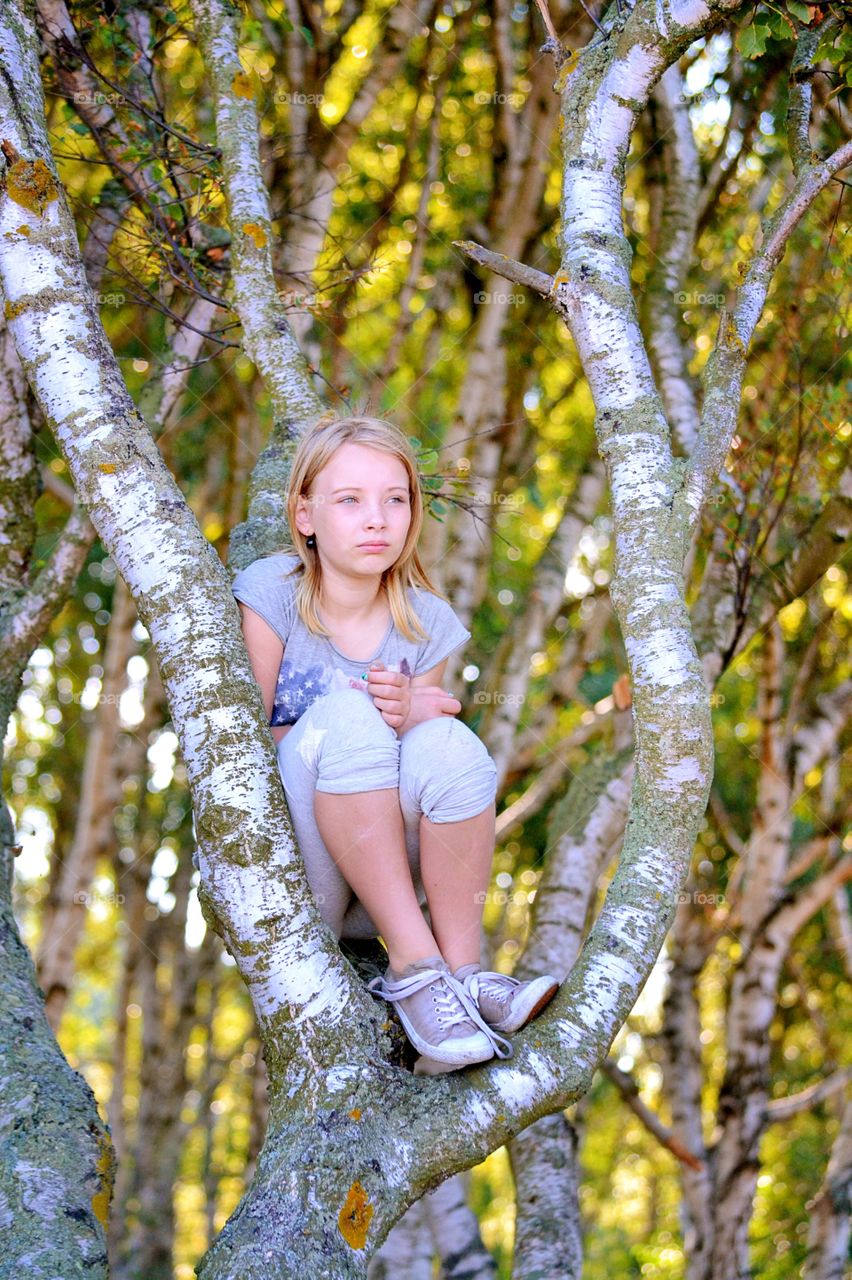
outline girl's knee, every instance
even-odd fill
[[[481,812],[496,799],[496,765],[484,744],[468,726],[453,717],[440,717],[423,722],[405,733],[400,741],[400,785],[416,798],[422,813],[432,820],[441,822],[460,820]]]
[[[368,693],[354,688],[347,688],[331,691],[317,698],[305,714],[311,716],[313,720],[340,729],[376,735],[398,741],[396,732],[386,721]]]
[[[317,699],[303,716],[307,723],[296,744],[296,749],[314,774],[316,790],[331,793],[351,793],[399,787],[399,738],[367,694],[355,689],[334,690]]]
[[[439,716],[419,723],[405,733],[400,742],[400,757],[413,760],[432,759],[440,757],[458,762],[483,763],[490,762],[491,766],[495,767],[484,743],[467,725],[453,716]]]

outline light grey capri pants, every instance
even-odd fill
[[[354,688],[331,691],[315,700],[277,744],[278,764],[293,825],[306,867],[308,880],[322,916],[338,938],[374,938],[380,933],[362,903],[358,900],[324,844],[314,817],[314,791],[344,795],[398,787],[408,859],[417,900],[424,906],[427,900],[420,873],[419,828],[421,814],[436,823],[456,822],[482,812],[496,797],[496,765],[481,740],[462,721],[446,715],[421,722],[400,737],[382,716],[371,697]]]

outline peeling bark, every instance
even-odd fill
[[[72,1269],[100,1280],[107,1276],[105,1228],[112,1186],[113,1159],[108,1130],[100,1119],[94,1095],[85,1080],[66,1061],[48,1024],[31,957],[19,934],[12,906],[14,859],[19,850],[13,819],[5,800],[0,800],[0,1101],[0,1255],[4,1264],[23,1270],[31,1280],[49,1280]],[[34,506],[40,488],[22,370],[5,322],[0,321],[0,588],[0,742],[18,700],[22,673],[32,652],[70,593],[93,536],[87,518],[75,510],[46,564],[37,576],[31,570],[36,533]]]

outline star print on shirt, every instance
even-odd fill
[[[365,682],[344,672],[338,667],[316,664],[305,671],[297,669],[285,655],[279,670],[270,725],[294,724],[317,698],[334,689],[355,688],[370,696]]]
[[[301,734],[297,749],[299,754],[308,766],[312,768],[316,766],[316,752],[328,730],[321,727],[317,727],[307,724]]]

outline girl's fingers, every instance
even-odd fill
[[[401,686],[408,683],[409,677],[401,672],[385,669],[384,664],[378,663],[373,663],[367,673],[368,681],[374,680],[381,676],[382,682],[390,684],[396,687]]]
[[[395,683],[389,683],[385,680],[379,681],[371,679],[366,682],[368,690],[371,694],[379,694],[382,696],[398,696],[401,692],[401,686]]]
[[[374,697],[373,700],[375,705],[382,711],[386,711],[390,713],[399,713],[402,709],[402,704],[398,699],[394,699],[382,697]]]

